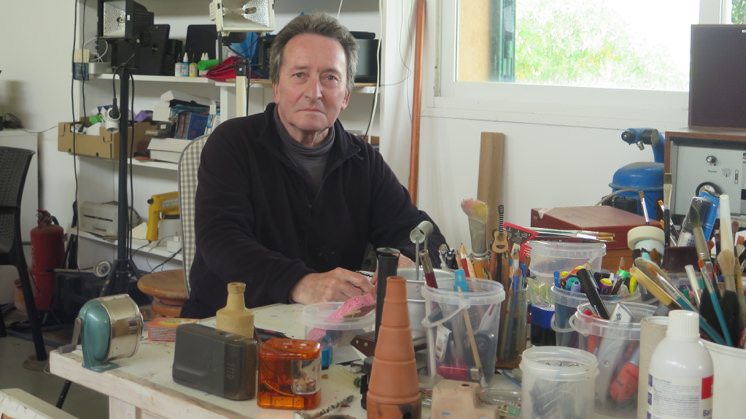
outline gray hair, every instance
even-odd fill
[[[333,39],[340,43],[345,53],[347,64],[347,84],[348,90],[353,90],[358,58],[357,53],[358,46],[351,32],[335,18],[324,13],[312,13],[298,16],[286,25],[272,40],[270,59],[270,80],[275,85],[279,79],[279,71],[282,65],[285,46],[295,36],[308,33],[319,35]]]

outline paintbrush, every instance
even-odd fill
[[[462,310],[464,322],[466,327],[467,337],[471,350],[473,359],[480,375],[480,384],[485,388],[487,384],[482,363],[480,357],[470,316],[468,310],[468,306]],[[454,289],[458,294],[460,300],[462,297],[462,292],[469,292],[468,284],[462,271],[457,270],[454,274],[455,275],[454,282]]]
[[[695,311],[693,307],[682,297],[674,300],[674,297],[664,290],[660,285],[637,266],[630,267],[630,274],[657,299],[666,307],[670,310],[682,309],[686,309],[691,311]],[[725,344],[725,342],[718,332],[713,329],[703,316],[700,316],[700,327],[715,343]]]
[[[733,346],[732,342],[722,310],[718,299],[716,278],[709,251],[702,227],[699,213],[695,207],[691,206],[688,215],[690,219],[692,231],[695,240],[695,244],[699,258],[698,262],[705,286],[710,297],[713,308],[727,345]]]
[[[740,265],[737,260],[734,245],[729,196],[726,193],[719,196],[720,232],[720,236],[721,250],[717,256],[718,265],[723,276],[726,290],[734,292],[738,308],[738,312],[739,326],[743,326],[746,321],[746,300],[742,291],[742,287],[740,275],[736,274],[740,272]]]
[[[459,249],[459,257],[461,261],[462,268],[467,276],[471,278],[476,278],[475,270],[471,260],[469,258],[465,247],[462,243]]]
[[[648,212],[645,196],[643,191],[638,191],[639,199],[641,207],[644,217],[646,225],[650,225],[650,218]]]
[[[466,199],[461,202],[462,209],[468,217],[474,268],[476,277],[483,278],[487,278],[488,266],[487,233],[488,207],[486,203],[477,199]]]
[[[699,286],[699,281],[695,272],[693,265],[689,264],[685,266],[685,270],[687,274],[688,279],[690,283],[690,287],[694,296],[696,303],[697,307],[701,307],[701,300],[700,296],[702,289],[700,285]]]
[[[585,230],[568,230],[560,229],[542,228],[532,227],[531,229],[541,235],[582,238],[596,240],[606,242],[614,242],[614,232],[604,232]]]
[[[672,173],[664,173],[663,182],[663,201],[665,208],[670,209],[671,207],[672,187],[673,177]]]

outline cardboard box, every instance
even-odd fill
[[[58,131],[58,151],[73,153],[73,141],[75,141],[75,153],[79,155],[83,155],[109,159],[119,159],[119,133],[114,134],[107,132],[102,126],[99,131],[99,135],[90,135],[71,132],[71,123],[65,122],[59,124]],[[140,143],[148,140],[148,136],[145,133],[146,129],[150,126],[150,122],[141,122],[128,129],[128,137],[131,137],[134,128],[134,151],[141,147],[136,146]],[[128,155],[133,157],[133,147],[128,143]]]

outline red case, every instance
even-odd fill
[[[633,213],[609,206],[580,206],[576,207],[536,208],[531,209],[531,227],[537,227],[558,229],[588,230],[614,233],[614,241],[606,243],[608,249],[628,249],[627,240],[627,234],[629,230],[637,226],[646,225],[644,217]]]

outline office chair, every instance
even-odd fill
[[[194,258],[196,247],[194,227],[194,220],[195,206],[194,201],[197,185],[197,175],[202,149],[208,137],[204,136],[191,141],[183,151],[178,166],[178,184],[180,212],[180,218],[182,229],[182,246],[183,270],[166,270],[145,275],[138,280],[138,288],[144,293],[153,297],[152,309],[157,314],[170,317],[179,317],[182,306],[187,299],[190,291],[189,278],[189,271]]]
[[[10,265],[15,266],[18,272],[36,354],[37,361],[45,361],[47,357],[41,330],[41,324],[37,313],[27,264],[22,245],[20,220],[22,195],[26,177],[34,152],[29,150],[7,147],[0,147],[0,265]],[[6,335],[2,311],[0,311],[0,324],[2,328],[0,336]]]

